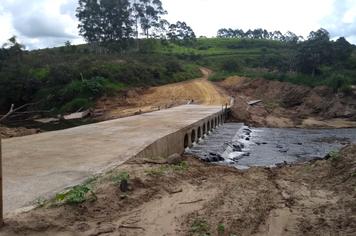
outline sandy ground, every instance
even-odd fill
[[[31,212],[7,219],[0,235],[64,235],[177,235],[269,235],[273,236],[286,235],[353,235],[356,231],[356,146],[350,146],[343,149],[339,155],[328,160],[320,161],[293,166],[285,166],[277,169],[255,168],[243,172],[232,168],[205,164],[186,156],[186,164],[178,166],[148,164],[141,160],[133,160],[95,182],[96,201],[90,201],[77,205],[45,206]],[[130,192],[122,193],[118,185],[112,181],[113,177],[122,172],[130,173]]]
[[[123,117],[132,115],[144,112],[148,112],[186,104],[190,101],[193,100],[195,104],[210,105],[218,105],[220,106],[224,104],[229,103],[230,99],[225,90],[221,89],[208,80],[209,75],[213,72],[206,68],[201,68],[203,76],[202,78],[156,87],[140,90],[136,90],[129,91],[125,97],[102,98],[98,103],[96,109],[105,111],[103,116],[100,116],[99,119],[109,119]],[[125,99],[125,103],[121,102]]]

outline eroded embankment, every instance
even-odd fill
[[[218,84],[227,91],[231,96],[235,97],[235,103],[232,109],[232,113],[235,119],[239,121],[253,126],[274,127],[282,128],[287,127],[320,128],[341,128],[356,127],[356,93],[347,95],[339,93],[335,94],[329,87],[319,87],[313,88],[275,81],[260,79],[252,79],[240,77],[231,77]],[[262,100],[262,102],[252,106],[247,103],[254,100]]]
[[[106,176],[94,181],[92,189],[96,197],[81,204],[52,207],[43,207],[31,212],[6,219],[6,225],[0,235],[201,235],[206,234],[217,235],[352,235],[356,230],[356,153],[356,145],[346,147],[339,153],[332,154],[329,159],[301,165],[289,166],[274,169],[264,168],[255,168],[245,171],[239,171],[233,168],[204,164],[191,157],[185,157],[185,161],[176,165],[160,164],[158,160],[146,160],[142,159],[132,160]],[[118,183],[119,179],[129,173],[129,192],[122,192]]]

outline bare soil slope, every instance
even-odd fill
[[[0,235],[115,235],[272,235],[353,235],[356,231],[356,146],[350,146],[343,149],[339,154],[335,154],[327,160],[300,165],[282,167],[278,169],[256,168],[243,172],[231,168],[205,164],[187,156],[187,164],[178,166],[149,164],[143,160],[134,160],[120,167],[116,171],[97,181],[95,191],[97,200],[77,205],[66,205],[58,207],[40,208],[31,212],[6,219],[6,224]],[[119,185],[111,180],[124,171],[130,174],[130,191],[126,193],[121,192]]]
[[[356,94],[349,95],[335,94],[330,88],[324,87],[317,87],[313,89],[308,87],[268,80],[260,79],[251,79],[240,77],[231,77],[219,83],[221,87],[228,91],[231,96],[235,97],[235,104],[232,111],[235,118],[246,123],[257,126],[280,127],[309,127],[313,128],[322,127],[332,127],[336,128],[349,127],[356,127]],[[262,102],[254,106],[250,106],[246,103],[253,100],[262,100]]]
[[[143,112],[148,112],[185,104],[192,100],[197,104],[212,105],[221,105],[229,102],[229,98],[226,92],[216,86],[207,79],[212,72],[209,69],[201,68],[204,77],[193,80],[183,82],[145,89],[136,89],[128,91],[124,95],[111,98],[102,98],[98,103],[96,109],[104,111],[104,115],[100,119],[109,119],[128,116]]]

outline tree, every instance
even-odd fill
[[[17,41],[17,37],[15,36],[14,36],[7,40],[9,41],[5,43],[2,48],[8,51],[8,54],[11,56],[17,56],[22,55],[24,47],[24,46]]]
[[[294,33],[290,31],[289,31],[285,34],[284,39],[287,42],[293,43],[297,43],[299,41],[299,37]]]
[[[162,2],[159,0],[134,0],[132,4],[133,16],[135,20],[136,24],[136,36],[138,39],[139,31],[138,33],[139,23],[144,35],[148,38],[149,38],[150,34],[150,30],[153,30],[161,28],[165,25],[165,21],[162,18],[163,15],[167,14],[167,13],[163,8]]]
[[[129,0],[79,0],[79,6],[77,9],[77,16],[80,22],[79,26],[80,33],[88,42],[92,43],[103,42],[124,41],[130,38],[133,32],[133,22],[131,16],[131,6]]]
[[[314,76],[319,72],[319,67],[323,64],[329,65],[333,63],[332,46],[331,42],[329,40],[329,34],[325,29],[320,29],[316,32],[312,31],[309,35],[308,40],[300,44],[298,51],[297,59],[298,63],[299,70],[304,73],[308,73]]]
[[[167,35],[168,39],[174,41],[184,41],[185,43],[194,41],[196,40],[196,36],[194,32],[191,27],[186,24],[186,22],[183,22],[179,21],[175,24],[171,24],[169,28],[169,31]]]
[[[344,62],[349,59],[351,55],[353,50],[352,45],[343,37],[338,38],[336,41],[333,45],[333,54],[337,62]]]

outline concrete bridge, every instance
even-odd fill
[[[11,213],[30,205],[40,197],[50,197],[66,188],[79,184],[91,176],[103,173],[118,166],[133,157],[166,157],[175,153],[183,153],[185,149],[197,141],[211,130],[224,122],[224,112],[221,106],[186,105],[165,110],[114,120],[57,131],[22,137],[3,140],[2,144],[3,154],[4,207],[4,213]]]

